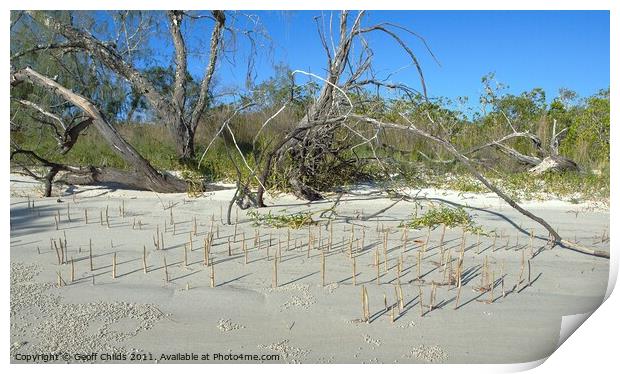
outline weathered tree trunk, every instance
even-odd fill
[[[11,74],[11,85],[14,86],[26,81],[50,91],[60,96],[82,110],[86,115],[92,119],[92,123],[97,129],[103,138],[128,164],[132,166],[142,181],[142,189],[151,190],[157,192],[183,192],[187,189],[184,182],[170,175],[163,175],[153,168],[148,161],[143,158],[132,146],[123,139],[117,131],[104,117],[104,116],[94,104],[87,99],[75,93],[59,84],[53,80],[38,73],[30,68],[24,68]]]
[[[543,174],[548,171],[553,172],[575,171],[579,171],[578,165],[573,161],[565,157],[557,155],[553,155],[546,157],[542,160],[534,167],[528,170],[531,173],[537,175]]]
[[[11,160],[13,161],[15,156],[19,154],[25,155],[33,161],[48,169],[44,176],[40,176],[31,171],[30,165],[19,163],[26,174],[44,183],[44,197],[50,197],[52,194],[53,183],[58,182],[73,185],[114,185],[126,188],[141,190],[153,190],[151,185],[143,178],[141,174],[131,170],[124,170],[106,167],[84,166],[85,167],[65,165],[50,161],[43,158],[32,151],[17,148],[11,152]],[[170,184],[176,184],[175,188],[179,191],[185,191],[187,187],[186,182],[172,177],[169,181]],[[224,188],[214,187],[215,190]]]
[[[188,125],[184,119],[176,117],[171,128],[171,136],[174,141],[177,158],[182,165],[189,165],[195,157],[194,137],[194,133],[188,126]]]
[[[182,180],[169,176],[167,178],[166,191],[158,191],[152,188],[152,184],[145,181],[144,177],[140,174],[133,171],[106,167],[79,167],[73,170],[58,173],[56,181],[72,185],[117,185],[136,190],[151,190],[155,192],[185,192],[187,189],[187,184]]]
[[[550,154],[539,162],[540,163],[528,171],[534,174],[542,174],[548,171],[554,172],[575,171],[579,171],[578,165],[572,160],[559,155],[559,148],[561,140],[566,136],[568,129],[566,128],[556,133],[557,122],[554,118],[553,123],[552,136],[550,142]]]

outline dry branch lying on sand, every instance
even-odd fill
[[[383,122],[366,116],[356,115],[350,115],[351,118],[360,120],[381,128],[393,128],[408,131],[437,143],[450,153],[467,168],[469,172],[477,178],[482,184],[495,193],[512,207],[527,217],[535,221],[544,227],[554,239],[553,244],[557,245],[582,253],[599,257],[609,258],[609,253],[604,251],[590,249],[564,239],[543,219],[523,208],[489,181],[480,173],[476,169],[468,158],[461,153],[448,141],[438,136],[430,134],[416,126],[405,116],[400,114],[407,121],[408,126],[396,123],[388,122]]]

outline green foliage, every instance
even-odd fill
[[[274,75],[266,80],[253,87],[251,96],[242,98],[242,101],[257,103],[262,109],[277,110],[281,107],[286,104],[291,107],[293,111],[302,115],[306,107],[311,104],[313,96],[318,92],[319,86],[314,82],[310,82],[306,84],[301,84],[288,65],[281,63],[274,66]]]
[[[508,174],[496,181],[498,185],[516,199],[541,199],[548,198],[548,194],[555,197],[569,197],[576,201],[579,199],[592,200],[605,200],[610,196],[609,178],[608,169],[607,172],[599,174],[591,173],[568,172],[562,173],[549,173],[539,176],[534,176],[528,173],[522,173]]]
[[[247,214],[251,219],[254,226],[265,226],[277,228],[287,227],[295,229],[299,229],[305,226],[314,225],[317,223],[312,218],[312,213],[296,213],[285,215],[273,215],[270,210],[267,214],[262,214],[255,210],[250,210]]]
[[[489,192],[489,190],[477,180],[468,176],[464,175],[456,175],[450,178],[446,178],[444,183],[441,187],[457,191],[463,192],[482,193]]]
[[[585,107],[573,111],[572,115],[573,119],[569,127],[566,137],[561,144],[560,151],[572,157],[578,162],[582,164],[587,164],[599,168],[605,167],[609,163],[610,141],[610,103],[609,90],[605,90],[587,99]]]
[[[459,207],[453,209],[445,206],[441,206],[438,208],[432,207],[425,212],[422,216],[418,217],[416,212],[409,221],[402,225],[414,229],[418,229],[426,227],[433,229],[440,225],[444,225],[449,228],[460,227],[468,232],[484,234],[484,232],[480,226],[476,225],[473,219],[463,208]]]

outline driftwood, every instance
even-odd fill
[[[48,197],[52,196],[53,183],[60,183],[70,185],[102,185],[117,186],[137,190],[150,190],[145,184],[143,177],[139,174],[130,170],[124,170],[108,167],[85,166],[85,167],[65,165],[49,161],[41,157],[31,150],[16,149],[11,152],[11,161],[15,160],[16,155],[21,154],[38,163],[40,167],[48,168],[47,172],[43,175],[39,175],[33,171],[31,166],[19,163],[24,173],[44,183],[44,188],[43,196]],[[186,188],[184,182],[180,181],[182,184],[179,188]],[[183,192],[186,190],[179,190]]]
[[[91,166],[87,167],[81,167],[76,170],[75,168],[66,173],[58,173],[57,182],[72,185],[117,185],[123,188],[138,190],[153,190],[146,186],[145,182],[142,176],[130,170],[123,170],[115,168],[105,167],[96,167]],[[186,192],[187,188],[185,181],[179,180],[179,192]],[[168,174],[167,178],[175,178]]]
[[[573,161],[565,157],[557,155],[546,156],[539,164],[529,170],[530,173],[538,175],[542,174],[549,171],[556,172],[561,172],[570,170],[575,171],[579,170],[578,165]]]

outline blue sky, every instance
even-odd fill
[[[404,26],[423,36],[441,65],[435,62],[420,40],[403,32],[398,32],[419,58],[426,78],[429,97],[446,97],[453,100],[465,96],[469,98],[468,107],[459,108],[470,114],[480,109],[478,100],[482,90],[481,77],[494,71],[497,81],[509,86],[507,93],[518,94],[538,87],[545,90],[548,102],[557,95],[560,88],[572,89],[582,97],[590,96],[610,86],[610,20],[608,11],[367,11],[364,26],[382,22],[389,22]],[[258,38],[258,54],[255,66],[255,83],[273,76],[275,64],[283,63],[294,70],[300,69],[325,77],[326,59],[316,28],[314,17],[323,15],[327,27],[331,14],[336,28],[339,15],[336,11],[252,11],[228,12],[228,24],[240,30],[247,30],[249,15],[257,18],[261,26],[269,36],[270,44],[260,44],[263,39]],[[409,58],[394,40],[381,33],[372,33],[365,36],[374,52],[374,67],[378,79],[396,71],[389,79],[394,82],[402,82],[420,90],[418,75]],[[244,92],[247,69],[246,59],[249,48],[247,40],[237,31],[235,54],[227,53],[227,59],[220,59],[216,79],[220,91]],[[189,48],[188,67],[191,74],[198,79],[202,77],[208,56],[208,46],[213,22],[204,19],[193,21],[186,17],[183,30]],[[153,62],[157,64],[173,64],[172,47],[166,21],[161,12],[157,37],[151,40]],[[228,37],[228,48],[233,47]],[[357,13],[351,12],[351,19]]]
[[[441,96],[454,99],[459,96],[469,96],[471,105],[477,106],[481,88],[480,79],[484,74],[495,72],[497,80],[509,86],[509,92],[517,94],[536,87],[544,88],[548,98],[555,96],[560,88],[571,88],[586,97],[609,85],[610,74],[609,29],[609,12],[605,11],[369,11],[365,24],[387,21],[406,26],[424,37],[439,60],[441,67],[435,63],[420,41],[413,37],[405,38],[420,59],[427,81],[429,96]],[[312,17],[323,14],[329,20],[330,11],[251,11],[247,13],[257,14],[272,39],[273,49],[263,48],[256,65],[257,81],[272,75],[274,63],[282,62],[294,69],[309,70],[323,77],[325,66],[325,56]],[[392,77],[392,81],[401,81],[420,88],[417,74],[407,57],[394,42],[378,34],[367,37],[375,53],[375,69],[381,74],[409,66]],[[242,87],[245,77],[245,64],[239,63],[235,66],[225,63],[220,66],[219,82],[234,83]],[[201,74],[203,65],[190,61],[190,70],[197,75]],[[240,50],[247,46],[240,41]],[[339,15],[334,11],[334,20]]]

